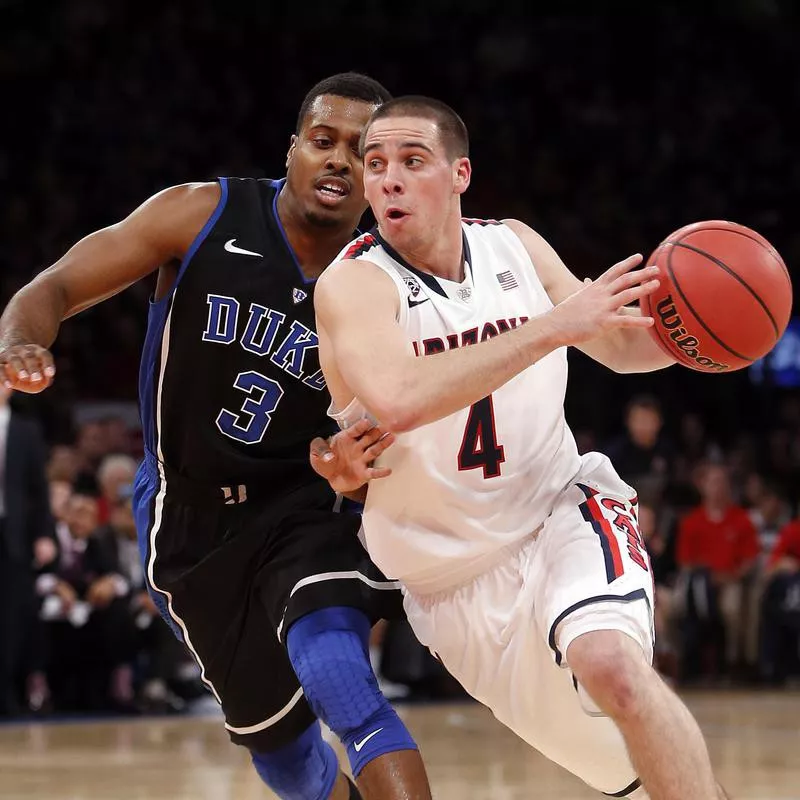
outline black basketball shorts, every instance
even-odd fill
[[[210,494],[160,470],[149,460],[143,463],[137,476],[134,505],[141,554],[150,591],[165,618],[199,663],[204,681],[221,704],[232,741],[264,753],[291,742],[315,720],[285,651],[285,635],[292,623],[309,612],[334,605],[360,608],[373,620],[403,616],[400,584],[386,579],[369,558],[358,537],[360,518],[356,513],[334,513],[335,495],[326,484],[316,483],[277,499],[258,498],[252,488],[243,502],[229,503],[248,494],[239,487]]]

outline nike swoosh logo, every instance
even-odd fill
[[[234,243],[237,239],[232,239],[227,241],[224,245],[225,251],[236,254],[247,255],[251,256],[262,257],[262,254],[241,248],[235,246]]]
[[[428,300],[431,298],[426,298],[422,300],[416,301],[412,301],[411,298],[408,298],[408,304],[409,308],[413,308],[414,307],[422,304],[429,301]]]
[[[368,741],[383,730],[383,727],[372,732],[359,742],[355,742],[354,745],[355,750],[358,754],[361,750]]]

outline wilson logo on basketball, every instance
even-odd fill
[[[660,323],[667,332],[670,338],[685,355],[707,370],[724,371],[729,369],[729,365],[716,362],[711,359],[701,355],[697,347],[699,343],[698,339],[686,330],[680,315],[677,311],[671,295],[668,295],[657,304],[656,309]]]

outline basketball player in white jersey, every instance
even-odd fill
[[[459,199],[470,183],[467,131],[455,111],[435,100],[409,96],[385,103],[373,116],[362,138],[366,194],[377,221],[377,230],[358,238],[320,278],[315,295],[321,363],[333,401],[332,413],[343,429],[368,416],[398,437],[377,463],[392,474],[370,484],[362,523],[371,557],[386,574],[403,581],[408,617],[419,639],[433,650],[462,685],[523,739],[606,795],[661,800],[709,800],[726,795],[716,784],[701,731],[686,708],[650,667],[653,650],[653,581],[638,526],[636,492],[619,478],[607,458],[596,452],[580,457],[563,411],[567,375],[566,346],[574,345],[617,372],[662,369],[673,362],[649,338],[651,319],[625,307],[658,287],[657,267],[638,269],[639,254],[620,262],[595,281],[581,284],[541,237],[520,222],[462,220]]]

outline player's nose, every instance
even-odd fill
[[[403,184],[400,178],[398,168],[390,163],[387,166],[384,172],[383,179],[383,192],[388,195],[400,194],[403,190]]]
[[[345,146],[337,146],[328,151],[326,162],[326,169],[335,172],[349,172],[352,168],[349,156],[350,150]]]

